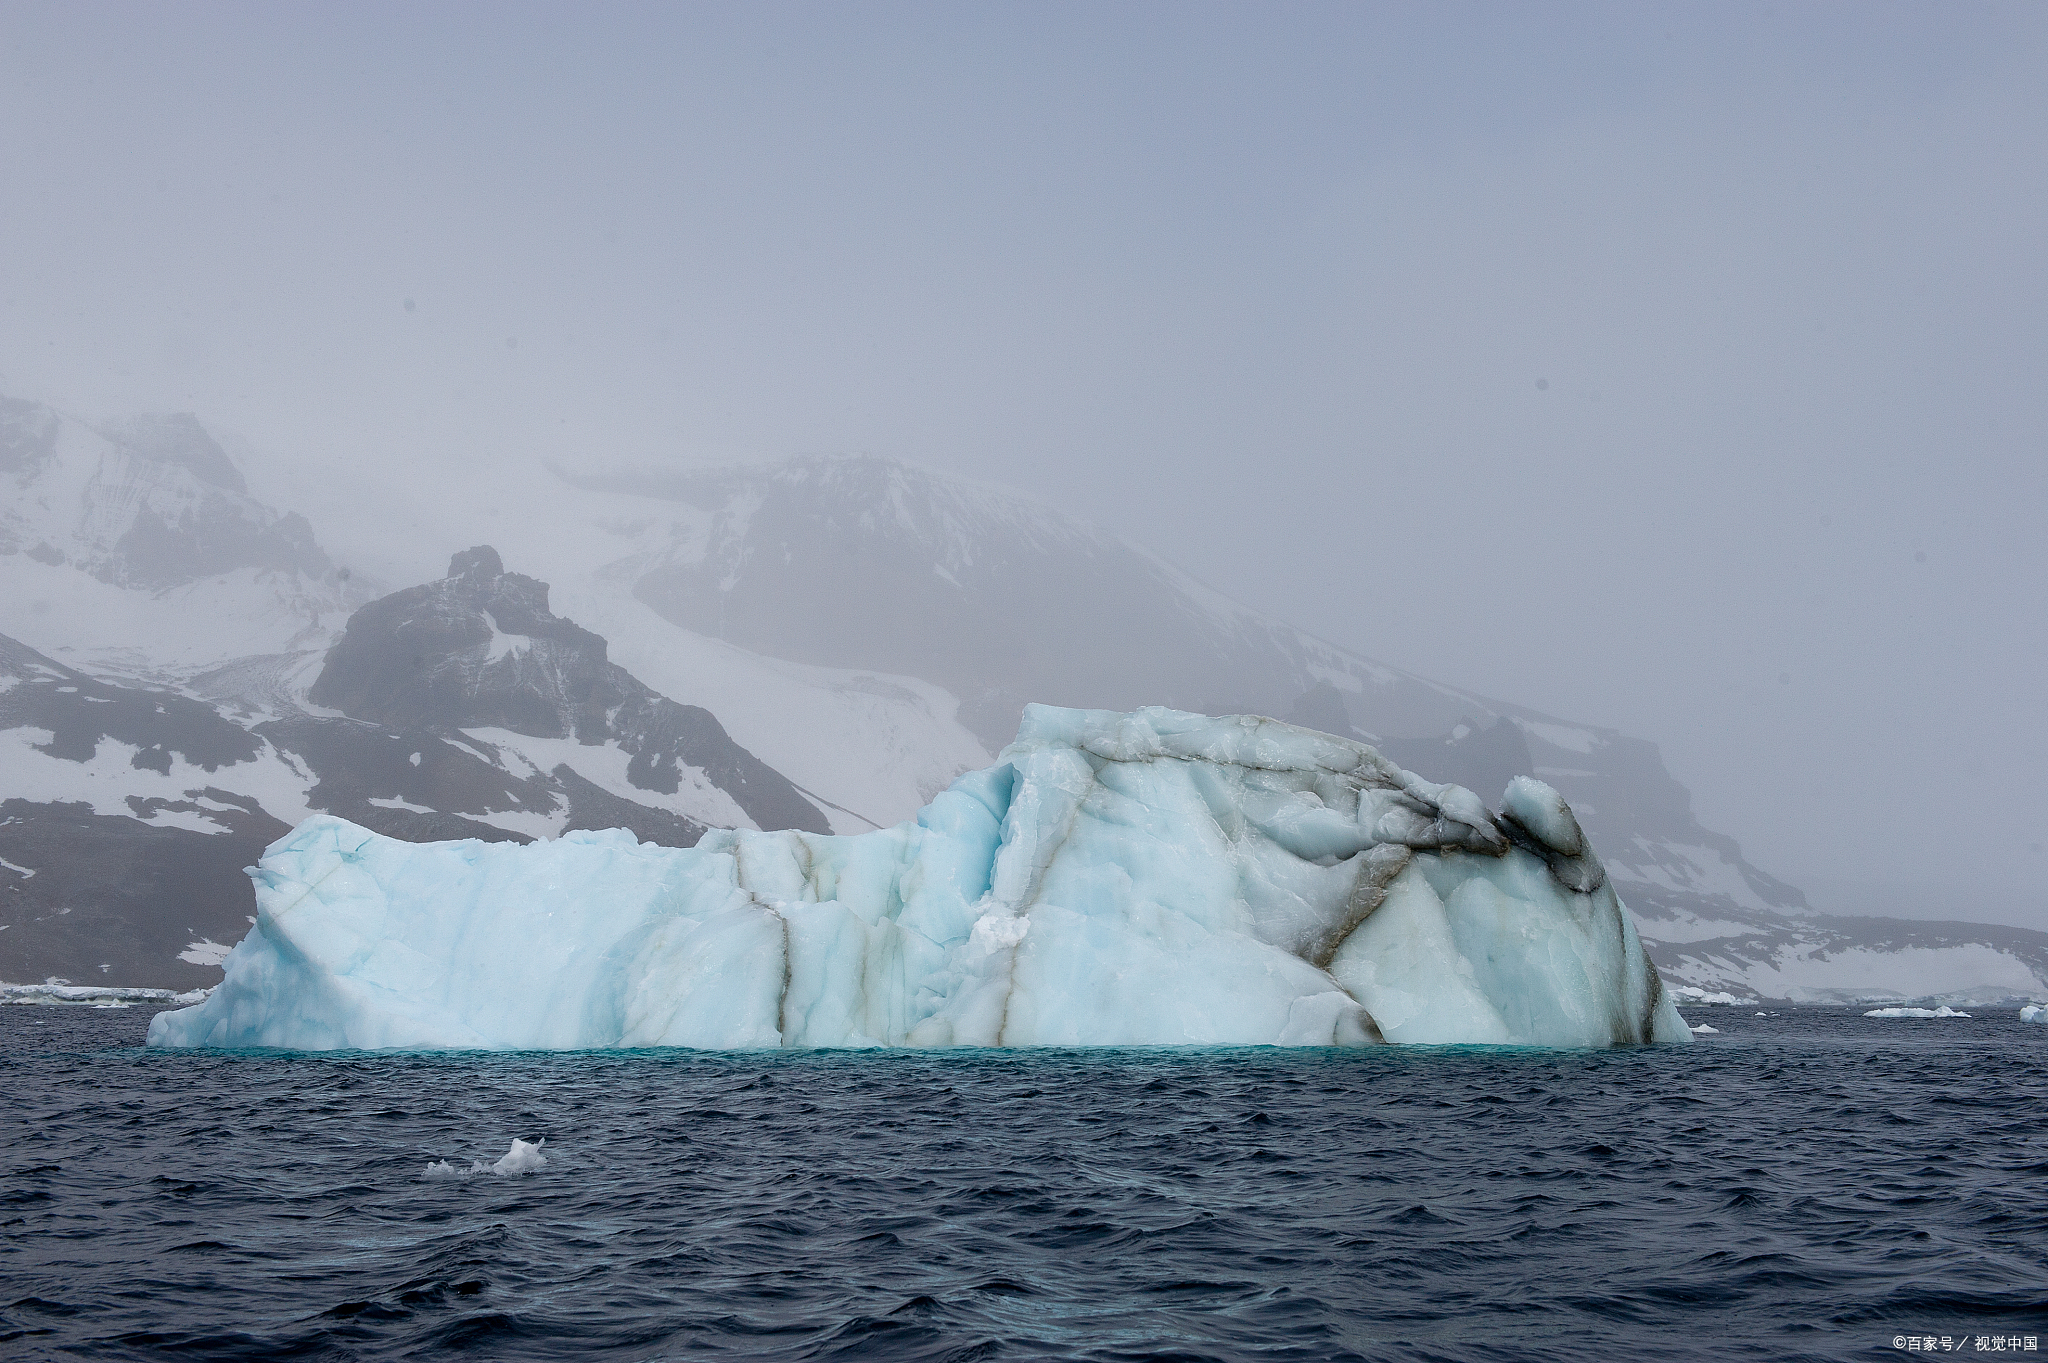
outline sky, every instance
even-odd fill
[[[552,464],[575,468],[873,452],[1021,489],[1150,547],[1237,598],[1366,655],[1508,700],[1654,739],[1707,822],[1827,906],[2048,926],[2043,510],[2048,510],[2048,7],[1853,4],[122,5],[0,3],[0,390],[90,417],[186,409],[234,437],[256,487],[398,582],[439,573],[450,547],[435,530]]]

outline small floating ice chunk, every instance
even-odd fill
[[[514,1137],[507,1153],[491,1166],[491,1172],[501,1176],[522,1175],[542,1167],[548,1161],[539,1148],[546,1142],[544,1137],[539,1141],[530,1143]]]
[[[2029,1004],[2020,1009],[2019,1017],[2024,1022],[2048,1022],[2048,1008],[2041,1005]]]
[[[515,1137],[505,1155],[491,1165],[474,1160],[468,1169],[463,1169],[446,1160],[432,1161],[425,1168],[421,1177],[429,1179],[464,1179],[488,1173],[499,1176],[513,1176],[526,1174],[544,1166],[548,1161],[540,1149],[545,1143],[545,1137],[535,1142],[528,1142]]]
[[[1935,1009],[1929,1009],[1913,1007],[1896,1007],[1871,1010],[1864,1013],[1864,1017],[1881,1018],[1971,1018],[1969,1013],[1957,1011],[1943,1004]]]
[[[1691,1026],[1690,1029],[1694,1034],[1709,1035],[1719,1035],[1719,1029],[1705,1023],[1697,1025]]]

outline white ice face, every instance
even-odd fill
[[[995,767],[960,778],[909,823],[855,837],[715,830],[692,850],[638,844],[625,832],[572,833],[553,842],[404,844],[322,815],[271,847],[255,873],[259,922],[227,960],[225,981],[203,1005],[158,1016],[149,1035],[154,1045],[507,1048],[1270,1044],[1354,1045],[1374,1042],[1597,1046],[1691,1039],[1604,875],[1554,791],[1512,791],[1508,819],[1495,819],[1470,791],[1423,782],[1365,746],[1256,717],[1218,719],[1155,708],[1124,714],[1033,707]]]

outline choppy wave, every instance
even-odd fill
[[[2041,1335],[2048,1320],[2048,1031],[2005,1012],[1923,1028],[1822,1010],[1695,1010],[1720,1031],[1694,1046],[1583,1053],[1458,1050],[425,1055],[146,1052],[138,1047],[149,1010],[0,1009],[6,1128],[0,1180],[0,1354],[10,1358],[951,1359],[1849,1359],[1891,1352],[1899,1335]],[[421,1178],[429,1161],[469,1173],[513,1137],[551,1154],[521,1177]]]

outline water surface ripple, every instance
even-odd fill
[[[1723,1030],[1698,1046],[1585,1053],[1459,1049],[481,1054],[174,1053],[139,1048],[149,1011],[0,1008],[0,1355],[10,1358],[967,1359],[1837,1359],[1897,1356],[1896,1335],[2048,1335],[2048,1029],[1987,1011],[1970,1020],[1889,1021],[1824,1010],[1695,1012]],[[495,1160],[515,1136],[546,1139],[547,1167],[524,1177],[423,1178],[429,1160]]]

